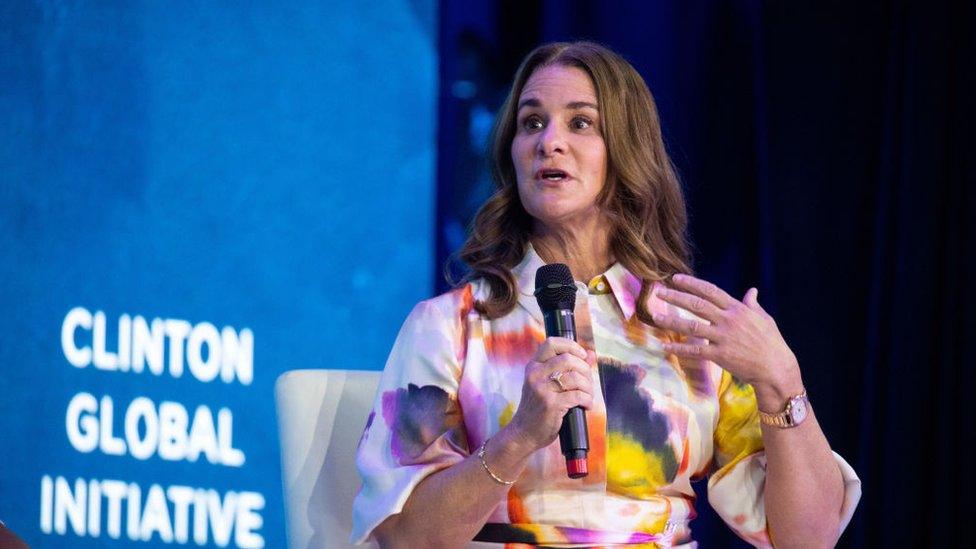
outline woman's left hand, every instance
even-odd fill
[[[664,343],[664,351],[678,356],[711,360],[740,380],[755,386],[782,388],[797,385],[799,378],[797,359],[782,337],[774,320],[757,302],[758,289],[749,288],[742,301],[735,299],[716,285],[689,275],[677,274],[672,277],[673,288],[660,288],[656,294],[663,300],[688,311],[705,321],[681,318],[676,315],[656,313],[652,317],[660,327],[673,330],[693,338],[683,343]]]

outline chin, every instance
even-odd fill
[[[574,220],[579,219],[580,211],[552,208],[534,212],[536,213],[530,213],[535,220],[544,224],[552,226],[572,224]]]

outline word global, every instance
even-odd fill
[[[123,455],[128,453],[137,459],[146,460],[157,452],[160,458],[170,461],[184,460],[195,462],[202,453],[210,463],[240,468],[245,461],[244,453],[233,446],[233,416],[229,409],[223,408],[218,411],[216,424],[211,409],[203,405],[197,407],[191,423],[188,411],[178,402],[162,401],[158,407],[147,397],[138,397],[129,404],[124,415],[124,439],[114,436],[114,403],[111,397],[103,395],[99,402],[91,393],[81,392],[72,397],[67,409],[65,423],[68,440],[77,451],[87,453],[97,449],[108,455]]]

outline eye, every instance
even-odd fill
[[[593,124],[592,120],[584,116],[577,116],[572,119],[571,124],[573,128],[578,130],[582,130],[590,128]]]
[[[522,120],[521,125],[522,128],[528,131],[532,131],[537,130],[542,128],[543,126],[542,120],[536,115],[529,115]]]

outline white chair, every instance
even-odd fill
[[[378,371],[312,370],[294,370],[283,373],[277,380],[275,392],[281,447],[281,458],[285,499],[288,545],[293,549],[349,548],[352,502],[360,483],[355,466],[356,448],[372,406],[380,375]]]

